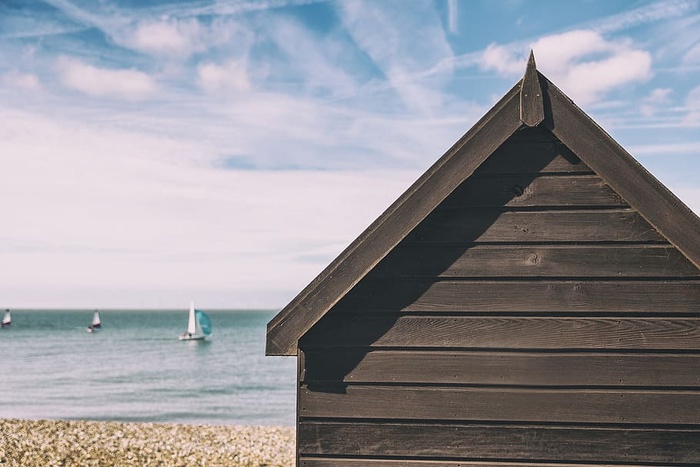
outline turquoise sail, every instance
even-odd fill
[[[205,335],[210,335],[212,331],[212,326],[210,318],[203,312],[199,310],[195,310],[195,316],[200,327],[201,327],[202,331]]]

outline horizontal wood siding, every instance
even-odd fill
[[[549,174],[553,173],[568,174],[594,174],[594,172],[571,151],[545,130],[535,128],[518,132],[501,145],[475,172],[475,176],[538,174]]]
[[[303,348],[325,347],[422,348],[514,349],[533,350],[543,349],[572,350],[685,350],[700,351],[700,318],[575,317],[463,316],[416,316],[367,314],[366,315],[342,317],[323,325],[317,333],[314,328]]]
[[[444,203],[444,207],[541,207],[545,206],[556,207],[570,206],[629,207],[600,177],[593,175],[585,175],[564,177],[552,175],[546,176],[511,175],[507,176],[473,178],[459,187]]]
[[[440,210],[432,214],[424,221],[407,237],[408,241],[427,242],[479,243],[483,242],[516,243],[544,242],[549,243],[574,242],[578,243],[591,242],[661,242],[665,240],[637,213],[628,209],[606,210],[561,210],[539,211],[463,210]]]
[[[333,458],[318,456],[320,457],[305,457],[300,460],[299,466],[304,467],[639,467],[638,464],[613,464],[567,463],[519,462],[497,461],[456,461],[442,460],[438,461],[424,460],[415,461],[364,457],[360,459],[345,459]],[[668,464],[650,464],[646,463],[644,467],[668,467]]]
[[[700,465],[700,429],[690,428],[588,427],[584,428],[521,424],[497,425],[474,423],[470,424],[372,423],[331,421],[327,422],[310,421],[301,425],[297,433],[297,440],[302,459],[308,456],[342,452],[350,453],[355,457],[405,457],[429,460],[443,459],[448,452],[454,460],[536,461],[541,462],[578,462],[603,463],[628,464]]]
[[[534,245],[470,245],[404,243],[396,252],[378,265],[371,273],[370,278],[480,278],[503,277],[555,277],[562,278],[595,277],[629,278],[634,277],[683,278],[700,277],[700,271],[672,246],[666,245]]]
[[[358,286],[339,303],[334,315],[345,312],[370,311],[435,312],[477,312],[486,314],[508,312],[545,313],[551,312],[668,313],[685,313],[696,314],[700,309],[700,281],[694,280],[607,280],[460,280],[408,279],[401,278],[394,280],[368,280]],[[327,321],[334,320],[335,316],[329,315]]]
[[[367,383],[418,385],[429,384],[447,386],[456,385],[534,387],[550,386],[560,388],[653,388],[664,387],[700,389],[700,354],[675,354],[592,352],[571,352],[565,353],[513,351],[397,350],[343,348],[306,350],[306,367],[300,382],[308,386],[316,386],[328,383],[360,384]]]
[[[321,467],[552,466],[700,465],[700,271],[605,182],[547,131],[535,128],[519,131],[505,143],[329,311],[300,341],[298,453],[300,466]]]
[[[299,401],[299,413],[301,417],[328,418],[380,419],[463,421],[563,423],[582,424],[618,424],[622,423],[639,424],[700,424],[700,392],[679,390],[583,389],[493,388],[462,388],[362,385],[347,385],[342,388],[330,387],[324,390],[301,387]],[[648,410],[655,407],[663,410]]]

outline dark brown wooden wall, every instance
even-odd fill
[[[526,128],[511,138],[300,340],[298,406],[298,463],[305,467],[386,467],[584,465],[700,465],[700,272],[604,182],[545,130]]]

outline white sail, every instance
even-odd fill
[[[92,321],[92,326],[93,328],[97,328],[101,327],[101,322],[99,314],[100,313],[96,310],[95,309]]]
[[[197,331],[197,325],[195,317],[195,313],[194,304],[192,300],[191,302],[189,312],[189,314],[187,332],[190,335],[194,335],[198,334]]]
[[[2,326],[9,326],[11,323],[11,314],[9,309],[6,309],[1,323]]]

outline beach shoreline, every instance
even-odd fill
[[[286,467],[294,465],[295,445],[295,429],[288,427],[206,425],[68,420],[34,420],[0,419],[0,465],[9,466],[181,466]]]

